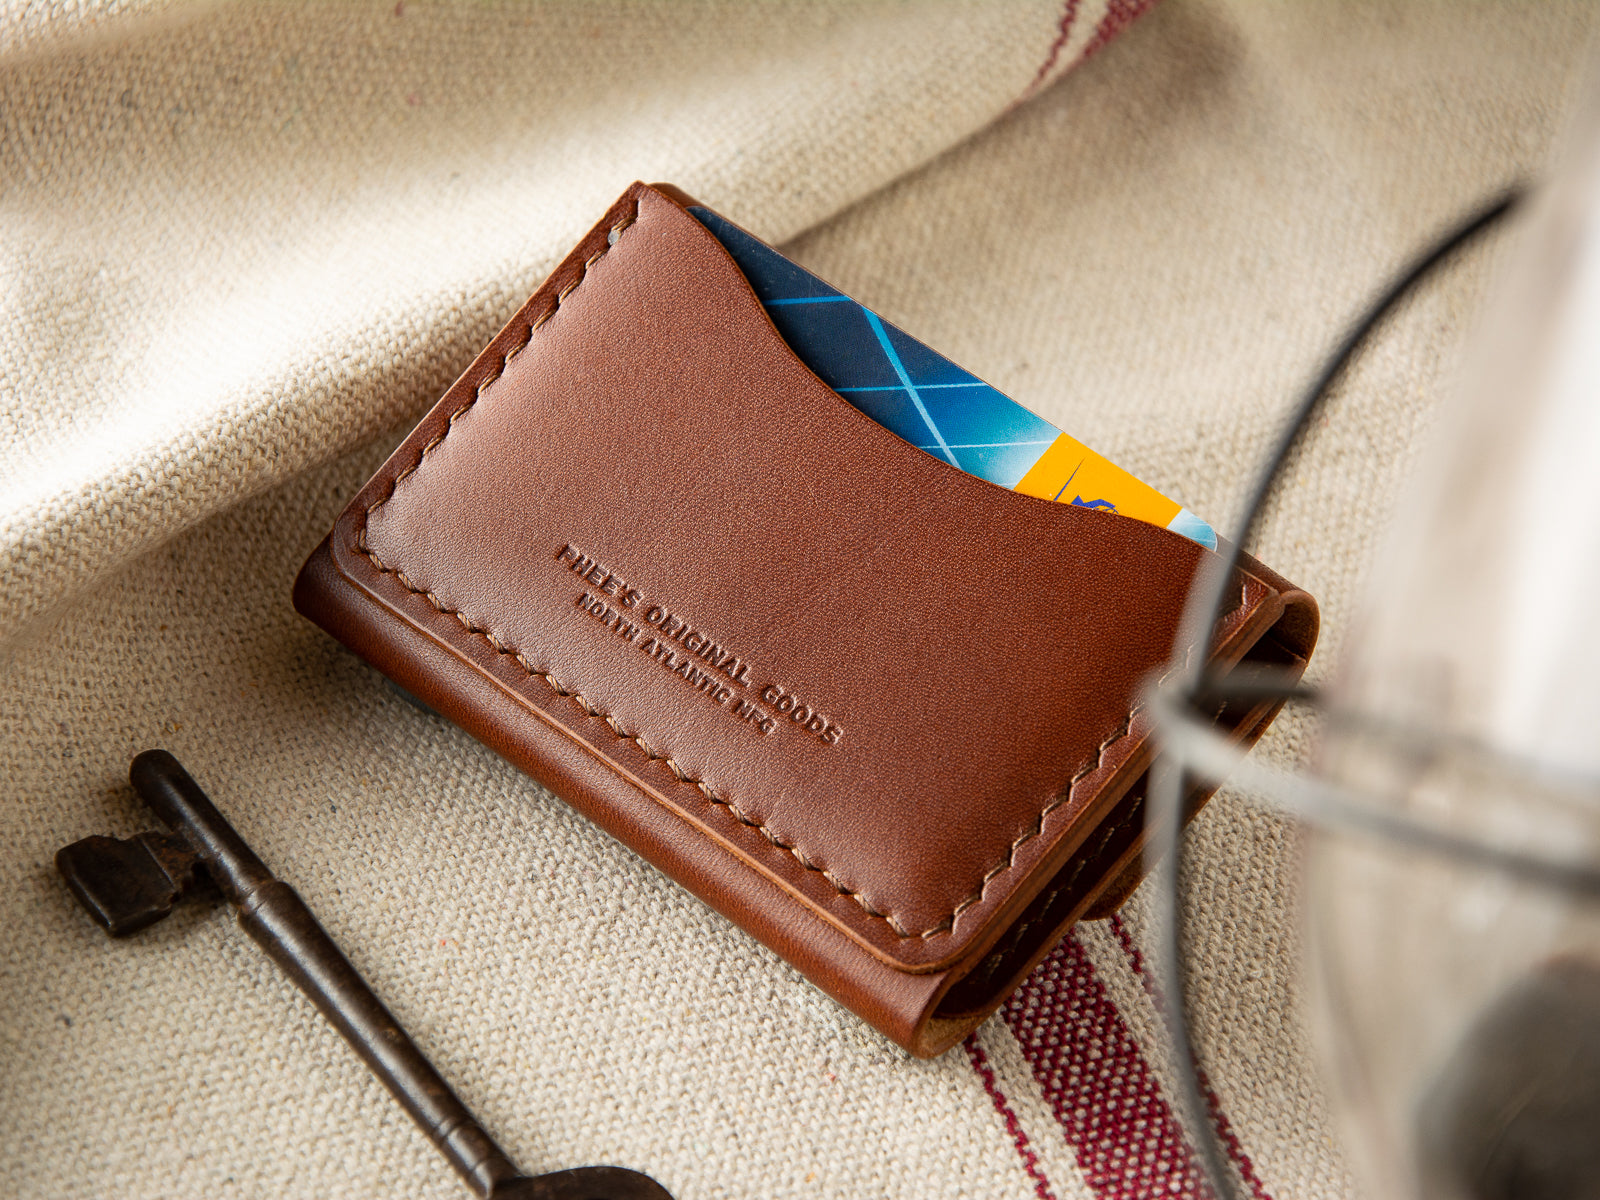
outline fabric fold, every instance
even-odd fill
[[[15,15],[0,60],[0,297],[0,387],[9,398],[0,436],[0,560],[12,600],[0,622],[0,642],[124,561],[227,506],[414,418],[526,296],[597,210],[632,178],[674,178],[775,241],[793,236],[913,170],[975,132],[1084,53],[1107,3],[757,5],[422,6],[400,4],[70,7],[56,27]]]

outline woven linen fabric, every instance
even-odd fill
[[[674,181],[1220,527],[1229,521],[1292,396],[1366,299],[1432,233],[1509,181],[1541,172],[1571,104],[1595,16],[1590,4],[1200,0],[938,4],[86,4],[0,9],[0,573],[8,600],[0,616],[0,1196],[453,1197],[462,1186],[376,1081],[222,910],[193,904],[129,941],[108,941],[77,908],[51,868],[56,848],[93,832],[125,836],[152,824],[124,782],[131,755],[158,744],[178,754],[271,866],[296,888],[484,1124],[526,1171],[611,1162],[648,1170],[682,1200],[710,1197],[1196,1197],[1208,1194],[1180,1114],[1147,961],[1147,896],[1072,935],[966,1045],[932,1062],[910,1060],[757,945],[464,734],[406,705],[288,605],[292,576],[363,479],[606,204],[634,177]],[[1184,891],[1204,1087],[1240,1186],[1256,1200],[1354,1195],[1303,1014],[1295,830],[1225,791],[1195,823]],[[1271,511],[1258,554],[1322,600],[1326,624],[1313,678],[1332,668],[1375,537],[1515,232],[1473,250],[1398,314],[1362,356]],[[1256,751],[1285,766],[1305,761],[1311,729],[1285,718]]]

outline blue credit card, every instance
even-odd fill
[[[1006,488],[1057,501],[1116,512],[1168,528],[1214,550],[1217,536],[1207,523],[874,313],[722,216],[700,205],[688,210],[718,239],[744,274],[780,335],[808,368],[849,403],[903,439],[962,470]]]

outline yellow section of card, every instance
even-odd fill
[[[1062,433],[1044,452],[1012,490],[1028,495],[1114,512],[1166,528],[1180,512],[1180,506],[1137,478],[1069,436]]]

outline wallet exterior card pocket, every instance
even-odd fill
[[[1181,536],[1139,521],[1008,492],[913,447],[845,402],[792,354],[733,260],[673,189],[633,185],[357,495],[296,582],[297,607],[430,706],[457,722],[799,967],[824,989],[916,1054],[938,1053],[975,1026],[1077,918],[1108,910],[1136,883],[1150,723],[1139,702],[1145,678],[1168,662],[1189,584],[1207,551]],[[1206,652],[1225,664],[1247,657],[1302,667],[1316,635],[1316,607],[1305,593],[1248,559]],[[1257,737],[1275,711],[1269,704],[1223,720],[1243,740]]]
[[[1211,550],[1217,548],[1216,534],[1206,522],[947,359],[718,214],[698,204],[687,209],[714,234],[739,267],[786,344],[807,367],[855,407],[907,441],[980,478],[1026,494],[1134,517],[1181,533]]]

